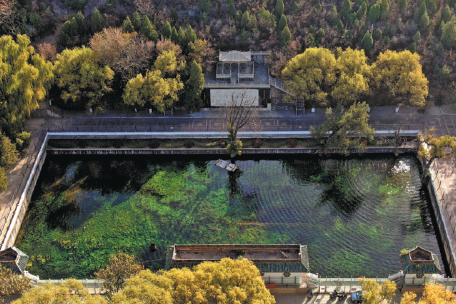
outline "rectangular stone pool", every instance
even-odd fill
[[[134,254],[150,269],[163,269],[167,246],[174,244],[264,244],[287,243],[308,245],[311,272],[330,277],[384,277],[400,270],[399,253],[401,249],[421,246],[441,256],[427,195],[420,181],[419,163],[414,157],[374,156],[355,158],[326,159],[302,155],[250,158],[244,157],[235,162],[241,168],[233,174],[214,165],[216,160],[208,156],[48,156],[15,245],[31,257],[28,271],[43,278],[88,278],[98,269],[105,266],[109,255],[120,250]],[[158,250],[153,253],[148,250],[151,243],[157,244]]]

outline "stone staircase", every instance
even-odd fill
[[[269,77],[269,82],[270,86],[274,87],[292,96],[295,96],[287,87],[283,80],[277,79],[270,76]]]

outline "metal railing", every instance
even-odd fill
[[[238,83],[218,82],[205,82],[204,84],[204,88],[230,88],[228,87],[237,88],[270,88],[270,84],[268,83]]]
[[[46,127],[43,129],[47,132],[139,132],[171,132],[227,132],[224,120],[219,121],[221,122],[208,124],[207,122],[201,123],[192,122],[187,124],[171,125],[166,124],[132,125],[100,125],[98,126],[81,124],[72,126],[58,126]],[[298,122],[288,122],[287,124],[277,125],[270,125],[254,123],[245,125],[241,131],[246,132],[276,131],[280,132],[285,131],[310,131],[311,125],[305,124]],[[392,125],[373,125],[378,134],[394,139],[394,131]],[[405,129],[400,131],[402,136],[415,136],[419,129]],[[393,144],[392,140],[388,143]]]
[[[269,82],[270,86],[272,86],[290,95],[295,96],[287,87],[283,80],[274,78],[270,76],[269,77]]]

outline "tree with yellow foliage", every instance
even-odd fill
[[[339,75],[331,95],[338,104],[349,105],[359,100],[361,96],[367,94],[369,91],[369,80],[371,76],[370,67],[367,63],[367,58],[362,50],[348,48],[344,51],[338,47],[337,52],[338,57],[336,63],[336,70],[338,75]]]
[[[425,165],[426,163],[428,168],[436,158],[442,158],[448,155],[454,155],[456,152],[456,141],[454,137],[447,135],[442,136],[437,138],[434,133],[434,129],[431,129],[430,131],[424,134],[420,133],[418,134],[418,138],[420,145],[418,151],[418,156],[425,160]]]
[[[51,283],[46,283],[31,289],[22,294],[21,298],[13,302],[13,304],[106,304],[107,302],[105,299],[98,295],[92,296],[80,281],[69,279],[60,284],[56,285]]]
[[[412,292],[407,292],[402,296],[400,304],[456,304],[455,295],[443,286],[439,284],[434,284],[426,283],[425,288],[423,294],[421,298],[417,303],[415,300],[416,294]]]
[[[23,292],[33,287],[32,286],[29,279],[25,277],[18,274],[12,272],[11,270],[0,265],[0,303],[3,303],[2,297],[18,294]]]
[[[109,298],[114,293],[122,289],[123,285],[127,279],[135,275],[145,268],[137,261],[134,255],[129,255],[121,251],[117,254],[111,255],[108,266],[104,269],[99,270],[95,275],[99,279],[104,281],[103,288],[106,292]]]
[[[374,82],[379,90],[387,89],[390,95],[398,99],[398,104],[418,106],[424,106],[426,97],[428,96],[428,81],[422,71],[422,67],[420,63],[420,56],[409,51],[403,51],[399,52],[387,50],[385,53],[380,54],[372,68],[372,72],[374,76]]]
[[[14,140],[17,134],[23,131],[26,119],[32,111],[38,108],[38,103],[44,99],[53,82],[54,76],[52,63],[48,62],[40,55],[36,53],[34,48],[30,44],[30,39],[25,35],[17,35],[16,40],[11,36],[0,36],[0,118],[0,125],[2,130],[9,137]]]
[[[61,97],[65,103],[71,102],[72,106],[89,108],[98,105],[103,95],[111,90],[109,85],[115,73],[107,66],[103,66],[97,54],[92,49],[84,47],[81,48],[67,49],[57,56],[57,60],[55,63],[55,73],[57,86],[61,89]]]
[[[183,89],[184,85],[180,78],[180,74],[173,77],[166,77],[169,76],[173,76],[179,68],[179,64],[176,58],[174,51],[165,51],[155,60],[154,69],[147,72],[145,78],[141,73],[127,83],[123,96],[124,104],[137,107],[154,106],[158,111],[162,112],[171,107],[178,98],[178,92]]]
[[[386,300],[391,301],[396,291],[396,283],[388,280],[383,281],[381,284],[372,279],[360,278],[359,280],[365,293],[363,296],[366,304],[380,304]]]
[[[175,52],[172,50],[167,50],[165,51],[164,51],[159,55],[154,63],[154,69],[159,71],[165,76],[175,76],[178,71],[182,70],[185,66],[185,61],[178,61]]]
[[[336,81],[336,59],[334,55],[330,50],[323,48],[308,48],[305,52],[296,56],[289,61],[282,73],[283,78],[289,90],[298,98],[303,98],[310,103],[325,106],[328,104],[328,94],[329,90]]]
[[[236,303],[251,304],[255,303],[270,304],[275,303],[275,299],[266,288],[259,271],[251,261],[245,259],[239,260],[233,260],[226,258],[218,262],[203,262],[191,270],[187,268],[164,271],[153,273],[148,270],[141,271],[138,275],[127,281],[123,290],[113,296],[112,303],[116,304],[139,303],[173,303],[177,304],[196,303],[217,303],[221,304]]]

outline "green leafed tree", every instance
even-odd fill
[[[336,25],[337,30],[341,33],[343,32],[344,28],[344,26],[341,20],[339,19]]]
[[[0,167],[0,192],[7,190],[8,182],[8,177],[7,177],[5,169],[2,167]],[[1,295],[0,297],[0,302],[1,300]]]
[[[197,36],[195,32],[191,26],[190,25],[187,29],[186,34],[186,39],[187,43],[193,42],[191,43],[193,43],[197,40]]]
[[[403,13],[406,11],[408,4],[407,0],[398,0],[398,4],[399,10],[402,14]]]
[[[232,17],[234,17],[236,13],[236,9],[235,7],[234,0],[227,0],[226,5],[227,3],[227,8],[228,14]]]
[[[201,95],[203,90],[204,84],[204,77],[201,66],[195,61],[193,61],[190,68],[189,74],[189,78],[185,84],[185,88],[184,103],[186,110],[190,112],[199,112],[204,105]]]
[[[170,21],[166,21],[163,26],[161,30],[161,34],[166,38],[170,38],[172,33],[172,28],[169,22]]]
[[[389,13],[389,7],[388,0],[382,0],[381,4],[380,5],[380,18],[383,19],[387,18]]]
[[[275,14],[278,19],[280,18],[280,17],[284,12],[284,4],[283,0],[277,0],[275,8]]]
[[[422,15],[426,12],[427,12],[427,10],[426,1],[421,1],[421,4],[420,5],[416,16],[418,21],[419,21]]]
[[[210,0],[198,0],[198,6],[202,12],[208,13],[210,10],[212,5]]]
[[[445,23],[442,27],[442,32],[441,41],[444,47],[448,49],[449,49],[456,45],[456,17],[454,14],[449,21]]]
[[[250,15],[249,11],[245,11],[242,16],[240,25],[242,29],[249,30],[250,30],[249,25],[250,19]]]
[[[77,22],[78,32],[80,36],[83,36],[87,34],[87,24],[84,15],[79,11],[75,18],[75,19]]]
[[[282,14],[279,21],[278,27],[279,31],[283,31],[284,28],[288,26],[287,18]]]
[[[115,73],[107,66],[102,66],[98,57],[92,49],[84,47],[81,48],[67,49],[57,56],[57,60],[55,63],[55,71],[56,83],[61,91],[61,97],[63,101],[71,106],[82,108],[90,108],[98,105],[103,95],[111,90],[110,83]]]
[[[293,0],[292,3],[291,9],[290,9],[292,13],[296,14],[297,12],[298,14],[299,8],[296,0]]]
[[[104,18],[98,10],[96,7],[95,9],[92,13],[91,20],[91,25],[92,33],[96,33],[101,31],[105,26],[105,22]]]
[[[358,21],[358,18],[356,13],[351,13],[348,18],[349,23],[353,25],[354,24]]]
[[[178,44],[181,46],[182,50],[187,43],[186,36],[186,35],[185,31],[180,27],[178,33]]]
[[[179,16],[176,8],[174,8],[171,13],[171,18],[173,22],[173,24],[176,24],[178,22],[179,18]]]
[[[179,40],[178,32],[177,31],[175,27],[173,27],[170,39],[173,43],[178,44]]]
[[[156,32],[154,27],[147,16],[144,16],[141,23],[141,27],[140,31],[142,35],[143,35],[147,38],[152,41],[157,41],[158,39],[158,33]]]
[[[336,5],[335,7],[334,5],[333,8],[332,7],[330,16],[331,20],[331,23],[334,27],[339,19],[340,19],[339,16],[337,9]]]
[[[443,53],[444,49],[444,48],[441,42],[437,45],[436,49],[436,53],[437,55],[441,55]]]
[[[370,32],[366,32],[362,40],[361,41],[361,46],[367,54],[369,54],[372,48],[373,43],[373,39],[371,34]]]
[[[421,16],[419,24],[420,25],[420,29],[425,32],[428,30],[430,22],[430,20],[427,12],[426,12]]]
[[[448,22],[450,20],[451,16],[451,10],[449,6],[450,5],[446,5],[442,15],[442,20],[446,22]]]
[[[348,154],[350,149],[366,149],[366,140],[368,141],[373,140],[373,136],[375,132],[368,124],[369,117],[368,106],[365,102],[361,103],[356,102],[347,111],[343,111],[343,107],[339,106],[333,111],[332,108],[327,108],[326,115],[327,120],[321,124],[316,128],[312,126],[311,129],[312,136],[318,141],[319,148],[320,153],[324,153],[328,148],[337,148],[341,149],[342,153]]]
[[[138,12],[136,10],[133,15],[131,20],[132,22],[133,28],[134,26],[135,31],[139,32],[141,28],[141,18]]]
[[[420,31],[417,31],[413,37],[414,43],[415,41],[418,45],[421,41],[421,35]]]
[[[381,10],[379,5],[377,4],[375,4],[371,6],[369,10],[368,16],[371,21],[376,21],[380,19],[381,15]]]
[[[374,31],[373,38],[376,41],[380,41],[382,38],[382,34],[383,34],[381,30],[378,28]]]
[[[288,26],[287,26],[281,31],[280,35],[280,38],[281,46],[284,47],[288,46],[292,39],[292,35],[290,31]]]
[[[349,13],[350,14],[352,6],[352,4],[350,0],[344,0],[342,7],[339,14],[342,18],[348,18]]]
[[[25,35],[17,35],[16,39],[10,36],[5,35],[0,38],[0,115],[0,125],[3,132],[10,138],[15,139],[17,133],[21,133],[25,126],[26,118],[29,117],[31,112],[37,108],[40,101],[43,101],[54,80],[53,67],[52,63],[48,62],[41,56],[35,53],[35,49],[30,44],[30,39]]]
[[[426,0],[426,3],[428,12],[431,16],[435,14],[437,11],[437,5],[435,1],[436,0]]]
[[[122,25],[122,29],[124,33],[131,33],[135,32],[135,30],[129,17],[127,16]]]
[[[323,105],[327,105],[329,101],[327,98],[328,94],[327,90],[325,88],[334,84],[336,80],[336,59],[334,55],[330,50],[323,48],[307,48],[304,53],[297,55],[288,62],[285,68],[282,72],[282,75],[288,88],[296,97],[304,99],[314,105],[318,104]]]
[[[7,136],[1,135],[0,142],[0,166],[9,169],[14,166],[14,165],[17,161],[17,154],[16,145],[13,143],[11,141]]]

